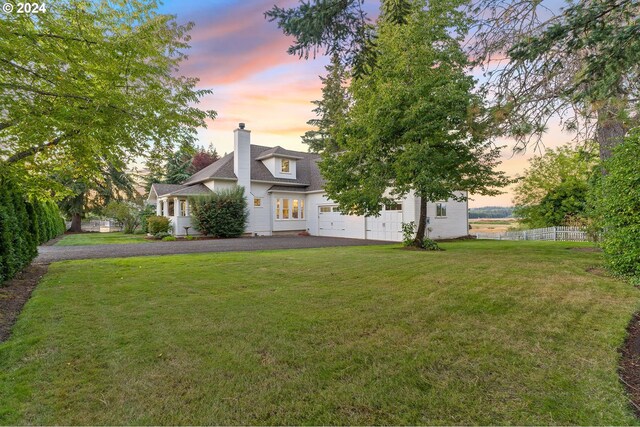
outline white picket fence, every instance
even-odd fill
[[[561,226],[551,227],[534,229],[519,231],[509,231],[501,234],[495,233],[476,233],[475,236],[479,239],[510,240],[535,240],[558,241],[571,241],[586,242],[592,240],[585,229],[579,227]]]
[[[117,221],[113,220],[91,220],[87,221],[82,221],[81,226],[83,231],[88,232],[107,232],[122,231],[122,227]],[[70,228],[71,222],[67,220],[66,224],[68,230]]]

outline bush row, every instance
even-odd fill
[[[623,143],[615,147],[612,157],[604,163],[606,173],[595,186],[597,213],[600,227],[604,230],[603,237],[601,244],[610,269],[616,274],[631,276],[640,284],[640,155],[640,129],[630,134]]]
[[[50,201],[42,202],[34,199],[29,201],[10,180],[0,177],[0,284],[11,278],[33,260],[37,254],[37,246],[65,232],[65,224],[56,204]]]

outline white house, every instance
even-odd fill
[[[191,224],[190,211],[190,201],[194,196],[205,195],[213,191],[240,185],[244,187],[249,207],[249,219],[246,231],[253,235],[269,235],[307,231],[312,235],[395,241],[402,241],[402,222],[418,221],[419,209],[419,199],[411,194],[382,209],[380,217],[371,217],[344,215],[340,213],[336,203],[327,198],[323,189],[324,182],[317,164],[319,154],[287,150],[280,147],[268,147],[250,144],[250,133],[242,122],[234,132],[234,151],[193,175],[181,185],[152,184],[148,202],[156,205],[157,214],[170,218],[174,234],[179,236],[187,234],[185,227],[191,227],[188,234],[198,234]],[[448,200],[428,204],[427,211],[431,238],[437,239],[462,237],[468,234],[468,203]]]

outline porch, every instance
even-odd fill
[[[191,204],[189,198],[185,197],[166,197],[164,198],[159,198],[156,205],[156,215],[169,218],[174,236],[199,235],[201,234],[193,227],[191,217]]]

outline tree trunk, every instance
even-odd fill
[[[84,197],[85,193],[81,192],[74,197],[72,203],[71,225],[68,231],[75,232],[82,232],[81,223],[82,216],[84,205]]]
[[[427,223],[426,225],[427,217],[427,199],[424,197],[420,197],[420,207],[419,222],[418,227],[414,241],[413,246],[420,248],[424,248],[424,240],[426,235],[426,231]]]
[[[81,214],[79,213],[73,213],[71,219],[71,225],[68,231],[75,232],[80,232],[82,231],[81,224]]]
[[[596,138],[599,145],[600,159],[603,161],[611,157],[613,148],[623,142],[623,140],[627,132],[627,128],[626,127],[619,117],[619,110],[614,106],[609,105],[598,112],[598,119],[596,133]]]

